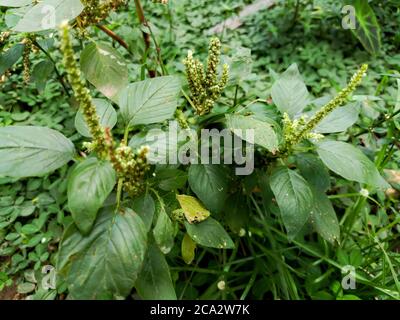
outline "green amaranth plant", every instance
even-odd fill
[[[81,57],[81,67],[87,80],[110,99],[92,99],[76,62],[69,37],[68,27],[64,25],[61,34],[62,51],[65,69],[80,107],[75,124],[87,148],[81,157],[77,157],[75,147],[71,140],[57,132],[44,127],[22,126],[7,126],[0,129],[0,175],[21,178],[47,175],[68,164],[68,205],[73,221],[65,231],[60,245],[57,262],[57,288],[66,287],[69,297],[75,299],[126,298],[134,289],[142,299],[176,299],[175,287],[165,255],[179,255],[187,265],[195,262],[197,247],[207,247],[213,254],[224,248],[221,259],[225,261],[226,249],[232,249],[233,258],[238,252],[239,235],[251,242],[246,230],[252,231],[257,237],[261,234],[258,229],[264,227],[274,232],[267,241],[274,245],[274,236],[285,237],[314,253],[307,245],[308,236],[313,236],[315,231],[332,245],[324,243],[325,249],[335,246],[341,240],[338,220],[331,202],[326,193],[330,188],[331,179],[340,177],[359,183],[372,194],[378,188],[387,188],[386,184],[370,159],[354,146],[335,140],[334,135],[315,141],[321,133],[337,132],[326,123],[333,114],[349,112],[339,107],[355,89],[366,68],[362,67],[347,87],[308,121],[301,115],[310,103],[307,90],[301,79],[296,66],[292,66],[271,86],[273,104],[262,103],[262,111],[240,103],[222,113],[212,109],[227,81],[218,80],[219,41],[213,39],[207,71],[194,60],[189,64],[188,83],[195,101],[195,110],[191,110],[189,101],[180,102],[184,111],[176,110],[182,85],[176,76],[168,76],[120,85],[112,95],[108,90],[117,87],[110,70],[123,78],[127,68],[124,58],[113,48],[98,42],[84,43],[85,49]],[[185,133],[189,128],[198,131],[205,128],[218,128],[222,125],[233,131],[240,129],[255,129],[256,158],[266,152],[274,156],[267,165],[257,166],[254,173],[246,177],[234,176],[233,166],[218,164],[197,164],[182,166],[149,165],[145,159],[149,149],[145,146],[143,137],[152,133],[149,129],[168,130],[167,120],[175,116],[180,125],[179,133]],[[208,113],[213,117],[197,123],[198,116]],[[115,111],[111,102],[119,106],[119,120],[117,124]],[[176,241],[181,241],[180,253],[176,253]],[[171,154],[175,151],[172,146],[168,146],[166,151]],[[286,228],[287,234],[280,232],[281,226]],[[231,235],[226,232],[224,227],[230,227]],[[327,168],[335,174],[330,178]],[[252,275],[250,282],[254,283],[256,277]],[[114,135],[110,131],[117,125]],[[358,185],[350,184],[357,191]],[[226,271],[232,266],[227,262]],[[199,84],[196,88],[194,82],[200,80]],[[104,73],[111,78],[103,79]],[[149,145],[150,151],[157,146]]]

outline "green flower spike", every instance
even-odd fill
[[[23,55],[23,75],[24,83],[27,84],[29,83],[30,79],[30,69],[31,65],[30,61],[30,57],[29,57],[32,50],[32,40],[29,38],[27,38],[23,40],[24,46],[25,44]]]
[[[92,136],[93,141],[90,145],[90,149],[94,151],[103,159],[107,158],[108,152],[104,129],[101,127],[99,119],[89,91],[81,77],[81,72],[77,65],[69,34],[70,27],[69,27],[68,22],[64,22],[60,27],[61,45],[61,50],[63,54],[63,61],[68,77],[70,83],[74,92],[75,97],[79,104],[86,123]]]
[[[111,12],[117,10],[121,6],[126,3],[126,0],[81,0],[85,7],[82,13],[78,16],[77,21],[77,25],[82,29],[88,27],[86,26],[94,25],[99,23],[108,17]]]
[[[204,65],[197,59],[193,58],[193,52],[189,50],[187,58],[184,61],[189,88],[192,94],[194,106],[198,115],[208,114],[212,109],[215,103],[220,97],[227,84],[229,77],[229,66],[224,63],[221,78],[222,79],[218,80],[218,67],[220,63],[221,45],[219,38],[213,38],[210,42],[207,65],[207,71],[204,70]]]
[[[131,147],[127,146],[124,140],[121,142],[120,146],[114,149],[114,142],[109,128],[106,128],[106,139],[108,147],[110,160],[119,178],[123,180],[123,185],[124,189],[130,196],[134,197],[144,191],[145,186],[144,182],[146,173],[149,171],[150,167],[147,160],[147,155],[149,151],[149,147],[145,146],[134,152]]]
[[[365,76],[369,66],[365,63],[352,77],[346,88],[340,91],[338,95],[322,108],[307,122],[304,117],[297,120],[291,121],[286,113],[283,120],[284,128],[285,144],[282,153],[286,154],[290,152],[294,146],[301,142],[304,139],[319,139],[324,136],[312,132],[323,119],[334,110],[344,104],[348,98],[362,82],[362,78]]]

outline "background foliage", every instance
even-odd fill
[[[302,176],[326,191],[338,218],[337,228],[316,223],[319,234],[302,229],[302,236],[289,240],[285,229],[277,217],[278,210],[267,180],[260,170],[239,183],[245,192],[209,194],[210,188],[220,189],[218,183],[224,184],[224,170],[193,166],[189,170],[159,171],[155,182],[161,190],[158,196],[149,192],[134,200],[131,209],[156,217],[154,239],[150,239],[146,253],[137,247],[145,262],[143,273],[132,292],[128,286],[117,290],[130,298],[227,299],[398,299],[400,294],[399,271],[399,145],[397,139],[400,127],[397,116],[399,112],[399,2],[393,1],[353,1],[355,6],[361,6],[358,28],[354,31],[341,29],[342,1],[279,1],[271,8],[247,17],[237,30],[225,30],[219,35],[223,44],[223,59],[233,66],[229,85],[215,107],[217,111],[234,105],[245,106],[260,119],[280,120],[270,98],[274,96],[273,86],[279,75],[296,62],[311,98],[331,96],[345,86],[349,76],[364,62],[371,66],[361,88],[353,97],[355,114],[329,121],[319,132],[334,132],[336,140],[357,145],[360,153],[350,157],[352,161],[359,156],[375,163],[393,188],[366,194],[357,183],[350,182],[335,174],[330,177],[321,161],[306,154],[297,154],[289,162],[299,168]],[[97,107],[104,110],[104,123],[115,125],[114,132],[123,135],[124,127],[117,124],[103,96],[113,99],[113,91],[103,86],[112,79],[116,88],[148,78],[149,70],[177,75],[184,79],[184,59],[189,48],[204,60],[209,39],[208,29],[238,12],[253,1],[198,1],[180,0],[164,6],[145,1],[144,7],[151,31],[151,49],[147,55],[142,30],[149,32],[135,17],[133,2],[107,18],[105,25],[127,42],[127,51],[96,27],[89,28],[90,39],[97,41],[89,46],[77,40],[74,48],[81,53],[81,64],[94,96],[99,98]],[[4,177],[0,179],[0,298],[64,299],[69,292],[65,284],[46,292],[41,285],[43,265],[55,265],[60,241],[63,233],[71,234],[73,206],[67,198],[70,167],[63,166],[55,172],[40,178],[21,179]],[[0,125],[43,126],[59,131],[80,147],[88,133],[77,114],[78,108],[68,84],[59,81],[64,73],[57,36],[36,38],[38,51],[30,53],[30,82],[24,83],[22,33],[1,44]],[[178,208],[174,190],[191,191],[185,183],[213,214],[202,223],[213,224],[221,221],[225,228],[210,235],[214,248],[202,246],[201,239],[194,254],[194,243],[180,230],[175,241],[162,236],[173,232],[165,208]],[[128,64],[119,70],[98,74],[89,65],[97,63],[99,49],[115,52]],[[350,264],[357,269],[357,289],[343,291],[341,268]],[[104,209],[93,228],[99,231],[94,241],[104,244],[108,241],[101,229],[110,217]],[[150,222],[135,221],[135,215],[128,213],[116,223],[123,229],[128,223],[146,231]],[[9,30],[19,9],[2,9],[1,30]],[[124,118],[144,131],[150,122],[127,112]],[[287,168],[274,173],[288,175],[298,183],[303,181]],[[194,182],[201,174],[210,179],[197,189]],[[121,261],[121,268],[135,280],[130,266]],[[197,231],[186,222],[186,229],[192,240]],[[340,243],[325,241],[341,232]],[[140,133],[129,144],[140,145]],[[144,105],[134,105],[125,110],[140,110]],[[20,19],[17,30],[27,31]],[[221,243],[227,243],[228,250],[217,249]],[[74,233],[70,243],[81,242]],[[129,90],[142,92],[134,83]],[[331,131],[339,125],[344,126],[343,130]],[[74,297],[88,297],[80,291]],[[316,106],[322,106],[324,101],[315,100]],[[344,165],[333,171],[347,170]],[[71,270],[70,277],[81,270]],[[318,155],[323,159],[325,147]],[[160,66],[160,55],[164,64]]]

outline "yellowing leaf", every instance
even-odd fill
[[[195,257],[195,254],[196,244],[187,233],[186,233],[182,241],[181,249],[182,257],[185,263],[187,264],[191,264]]]
[[[191,196],[183,195],[177,195],[177,199],[179,202],[181,206],[184,211],[184,214],[188,222],[192,224],[194,223],[198,223],[205,220],[206,219],[210,216],[210,212],[206,209],[204,207],[197,199]]]

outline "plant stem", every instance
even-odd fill
[[[63,77],[59,71],[56,65],[56,63],[55,61],[49,53],[35,40],[33,40],[33,44],[46,55],[53,64],[54,65],[54,69],[56,73],[58,79],[68,97],[71,97],[71,95],[66,85]]]
[[[144,11],[141,3],[140,0],[135,0],[136,13],[137,13],[139,20],[140,23],[144,26],[148,27],[148,24],[144,14]],[[151,42],[150,35],[149,33],[142,31],[143,38],[145,46],[146,55],[147,55],[150,49]],[[154,70],[148,70],[150,78],[154,78],[156,75]]]
[[[118,211],[120,208],[122,193],[124,179],[123,177],[118,179],[117,193],[116,198],[117,203],[116,207],[116,211]],[[127,141],[130,129],[129,125],[125,128],[123,142],[126,146],[128,143],[128,141]]]
[[[162,74],[163,76],[168,74],[167,70],[165,68],[162,58],[161,54],[161,50],[160,46],[159,46],[155,36],[149,24],[146,24],[147,27],[149,31],[154,44],[156,48],[158,62],[159,62],[162,72]]]
[[[237,83],[235,90],[234,101],[233,106],[234,108],[237,104],[237,100],[238,94],[239,86]]]
[[[131,52],[127,43],[119,36],[114,32],[103,25],[99,24],[97,24],[96,27],[102,31],[110,37],[117,42],[123,47],[130,53],[132,53]]]

